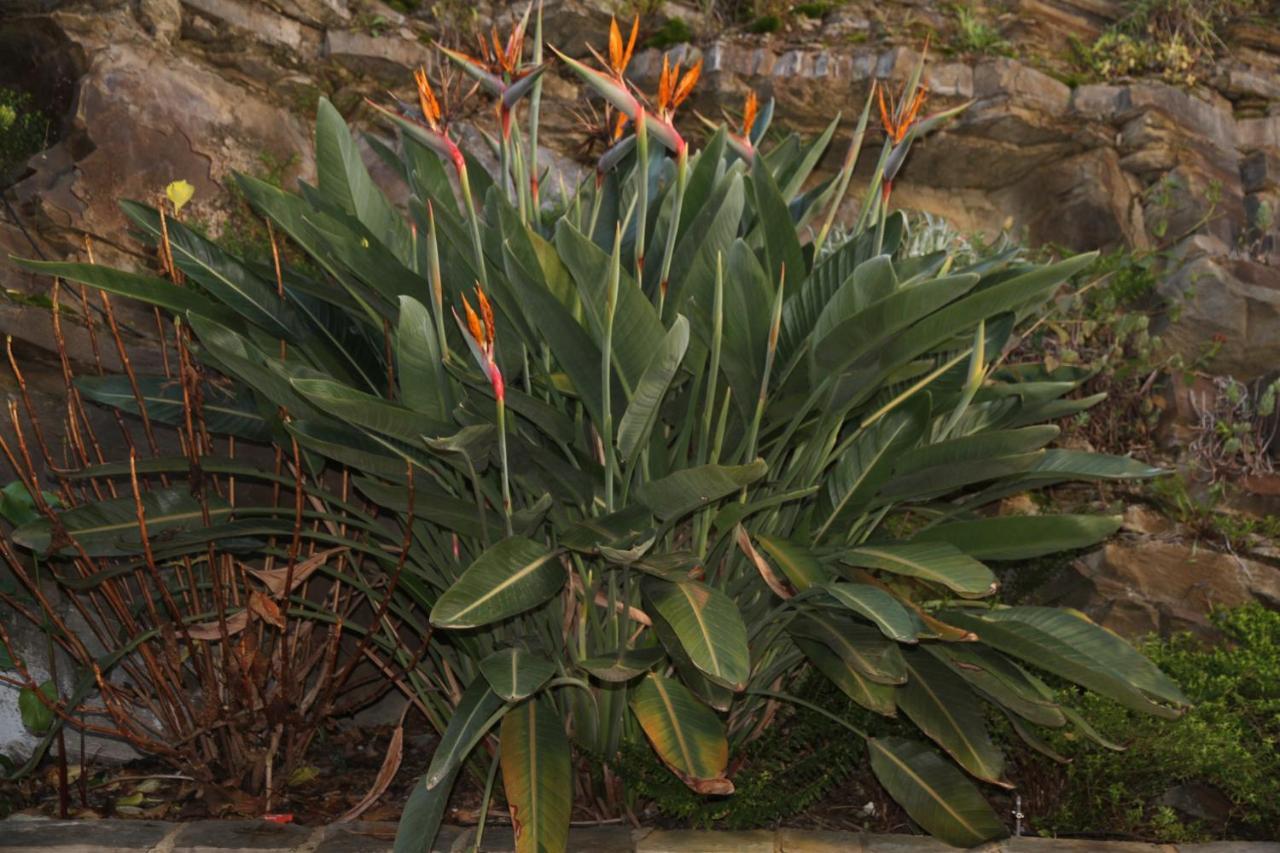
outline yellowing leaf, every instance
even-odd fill
[[[293,787],[304,785],[317,779],[320,775],[320,771],[317,767],[310,765],[305,765],[295,769],[290,775],[287,782],[288,786]]]
[[[179,180],[169,183],[165,190],[166,196],[173,205],[175,213],[179,212],[183,206],[190,201],[194,194],[195,190],[194,186],[185,180]]]

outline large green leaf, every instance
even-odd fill
[[[511,647],[496,652],[480,662],[480,671],[495,693],[505,702],[517,702],[530,696],[542,687],[556,672],[555,664],[544,656],[532,653],[520,647]]]
[[[905,330],[880,349],[870,354],[882,370],[907,363],[959,334],[968,334],[978,321],[1021,308],[1032,302],[1043,299],[1059,284],[1094,261],[1096,252],[1071,257],[1055,264],[1038,267],[985,287],[981,286],[961,299],[949,305],[945,311],[937,311]]]
[[[923,530],[912,538],[916,542],[946,542],[979,560],[1021,560],[1091,546],[1114,534],[1122,526],[1119,516],[1061,515],[1042,515],[1038,516],[998,516],[967,521],[952,522]]]
[[[394,842],[393,853],[430,853],[435,849],[435,844],[459,770],[455,768],[434,787],[427,786],[425,777],[418,779],[411,789],[399,821]]]
[[[981,597],[993,594],[998,585],[994,575],[986,566],[947,543],[912,542],[903,544],[866,545],[840,552],[840,560],[847,565],[876,569],[919,578],[943,585],[962,596]]]
[[[578,662],[581,667],[602,680],[609,682],[625,682],[648,671],[662,661],[667,656],[658,645],[640,648],[619,650],[614,653],[588,658]]]
[[[916,443],[924,429],[925,412],[922,406],[907,406],[896,410],[860,432],[836,462],[826,478],[826,500],[824,507],[830,508],[817,535],[821,536],[830,530],[838,536],[857,515],[865,510],[878,490],[888,479],[896,461],[903,451]]]
[[[887,639],[876,629],[856,623],[851,619],[829,611],[813,609],[795,618],[787,627],[791,634],[820,642],[844,661],[872,681],[882,684],[900,684],[906,681],[907,674],[901,652],[897,643]]]
[[[846,608],[872,622],[885,636],[898,642],[913,643],[917,641],[918,623],[909,611],[891,594],[871,585],[856,583],[830,583],[825,588],[826,592]]]
[[[342,423],[349,424],[397,438],[402,441],[417,444],[423,435],[434,436],[445,434],[453,430],[448,422],[434,421],[413,410],[360,391],[327,378],[293,378],[291,386],[318,410]]]
[[[1004,756],[991,740],[984,719],[982,705],[968,684],[932,655],[920,649],[903,651],[908,678],[896,693],[897,705],[922,731],[941,746],[968,772],[985,781],[1008,786],[1001,778],[1004,767]]]
[[[915,822],[932,835],[952,845],[968,847],[1006,836],[1007,831],[978,788],[950,763],[925,744],[897,737],[882,737],[867,740],[872,770],[879,781]]]
[[[1042,448],[1059,435],[1059,427],[1052,425],[1038,425],[1019,429],[997,430],[985,430],[974,434],[921,446],[911,454],[903,457],[895,467],[895,474],[899,476],[908,475],[961,462],[979,461],[999,457],[1031,452]]]
[[[619,275],[618,302],[614,316],[613,339],[613,356],[620,372],[631,387],[635,388],[666,333],[653,305],[624,268]],[[597,342],[603,340],[603,320],[607,297],[610,255],[585,236],[565,218],[556,223],[555,247],[577,286],[589,326],[593,329]]]
[[[361,158],[359,150],[340,114],[326,98],[320,98],[316,119],[316,165],[320,191],[357,218],[403,262],[408,261],[411,238],[403,217],[390,204],[370,176]]]
[[[711,709],[701,703],[678,681],[650,673],[632,692],[630,706],[645,733],[659,756],[675,774],[691,788],[699,793],[725,795],[733,793],[733,784],[723,775],[728,764],[729,751],[724,726]]]
[[[134,555],[144,553],[134,496],[129,496],[86,504],[59,513],[59,521],[68,534],[90,557]],[[143,493],[141,502],[148,538],[154,548],[162,548],[165,540],[185,531],[205,527],[205,514],[207,509],[209,524],[226,522],[232,514],[232,508],[224,499],[210,494],[204,505],[185,488],[176,486]],[[42,518],[17,527],[11,534],[13,541],[41,555],[56,547],[56,553],[69,553],[75,548],[71,542],[55,541],[49,520]]]
[[[526,700],[503,716],[501,727],[500,760],[507,800],[512,820],[517,853],[547,853],[566,850],[572,805],[573,776],[569,743],[564,730],[564,721],[546,696]]]
[[[565,529],[560,538],[560,544],[571,550],[598,553],[600,548],[625,549],[631,547],[635,542],[652,529],[653,516],[647,508],[639,504],[633,504],[606,516],[584,518]]]
[[[449,788],[462,763],[486,733],[497,721],[496,716],[504,704],[483,677],[476,677],[464,691],[437,746],[423,781],[426,789]]]
[[[281,299],[276,286],[261,279],[243,263],[210,241],[193,232],[175,218],[170,218],[162,226],[159,213],[153,208],[130,201],[122,201],[121,206],[127,216],[147,233],[154,244],[160,244],[167,233],[168,247],[176,266],[209,294],[248,321],[271,334],[296,342],[301,327],[292,305]]]
[[[395,338],[397,362],[397,380],[404,405],[437,421],[448,421],[448,399],[441,365],[441,347],[431,315],[422,303],[410,296],[400,296],[400,309]]]
[[[272,434],[270,425],[248,391],[238,383],[229,384],[205,382],[201,387],[202,413],[205,426],[213,434],[226,434],[257,442],[269,442]],[[139,375],[135,378],[149,418],[154,422],[184,427],[186,411],[182,386],[179,381],[162,376]],[[128,376],[80,376],[75,379],[76,387],[86,399],[139,415],[139,406]]]
[[[786,203],[763,157],[756,157],[751,167],[750,178],[753,197],[765,248],[766,266],[770,284],[775,287],[782,281],[784,271],[788,290],[796,290],[806,277],[807,271],[795,227]]]
[[[678,316],[659,348],[655,352],[634,392],[618,427],[617,444],[625,463],[632,464],[645,446],[657,420],[660,407],[689,345],[689,325],[686,317]]]
[[[112,294],[133,298],[180,315],[193,313],[234,322],[235,314],[191,289],[180,287],[165,279],[126,272],[95,264],[63,262],[34,261],[14,258],[15,264],[30,271],[63,278],[89,285]]]
[[[924,646],[926,650],[951,667],[953,671],[983,693],[988,699],[1038,725],[1049,727],[1065,726],[1066,718],[1057,704],[1041,696],[1026,672],[995,650],[977,643],[931,643]]]
[[[657,517],[665,521],[678,518],[693,510],[729,495],[758,480],[768,472],[768,465],[762,460],[758,459],[748,464],[736,466],[706,465],[678,470],[660,479],[645,483],[638,491],[637,496]]]
[[[874,681],[853,664],[833,651],[826,645],[802,635],[793,635],[792,639],[796,646],[814,666],[820,672],[839,688],[845,695],[865,708],[886,716],[896,716],[894,697],[896,687]]]
[[[1043,607],[1022,606],[984,612],[980,614],[948,610],[939,617],[977,634],[983,643],[1139,710],[1175,717],[1176,712],[1148,700],[1152,697],[1175,706],[1183,706],[1189,703],[1177,686],[1152,663],[1115,634],[1095,624],[1078,611]]]
[[[820,586],[831,579],[831,573],[822,564],[814,553],[807,547],[782,538],[762,535],[756,535],[755,539],[779,568],[797,591],[802,592],[814,586]]]
[[[693,665],[710,679],[734,690],[742,690],[751,671],[745,624],[735,602],[719,590],[694,580],[665,581],[656,579],[646,580],[644,587],[645,600],[670,626]]]
[[[495,544],[480,555],[439,599],[431,611],[431,624],[443,628],[473,628],[496,622],[537,606],[553,596],[564,586],[566,575],[557,553],[530,539],[516,536]]]
[[[972,289],[979,282],[976,275],[964,274],[942,277],[888,293],[861,308],[862,293],[855,288],[862,284],[863,270],[879,266],[879,257],[859,267],[846,285],[831,300],[815,326],[812,352],[815,383],[828,373],[837,370],[871,352],[921,320]],[[862,285],[873,293],[883,293],[887,286]]]

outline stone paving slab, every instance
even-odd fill
[[[392,853],[395,824],[364,822],[317,827],[304,827],[249,820],[204,821],[185,823],[150,821],[59,821],[21,816],[0,821],[0,853],[253,853]],[[634,830],[621,826],[573,828],[568,848],[575,853],[941,853],[955,849],[923,836],[794,830],[727,832],[680,830]],[[1168,845],[1071,839],[1047,839],[1023,837],[994,842],[977,849],[982,853],[1261,853],[1280,853],[1280,842],[1218,842],[1206,844]],[[475,828],[443,827],[432,853],[464,853],[474,846]],[[488,826],[480,849],[486,853],[508,853],[514,849],[511,827]]]

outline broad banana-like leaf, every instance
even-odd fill
[[[965,769],[979,779],[1006,787],[1012,787],[1001,778],[1004,768],[1004,756],[991,740],[984,720],[982,705],[967,683],[929,653],[919,649],[903,651],[908,679],[896,692],[897,706],[927,735],[944,749]]]
[[[162,225],[158,211],[148,206],[129,201],[122,201],[121,206],[126,215],[144,230],[154,244],[160,244],[166,235],[175,265],[209,294],[249,322],[269,333],[296,342],[302,326],[293,306],[280,298],[276,286],[261,279],[243,263],[210,241],[197,234],[172,217]]]
[[[692,580],[671,581],[652,579],[645,582],[643,588],[646,601],[670,626],[693,665],[710,679],[734,690],[742,690],[750,673],[750,664],[746,628],[736,604],[725,594],[705,584]]]
[[[539,605],[560,591],[566,580],[565,571],[556,552],[539,543],[524,537],[514,536],[494,545],[482,553],[438,600],[431,611],[431,623],[437,627],[454,629],[479,627],[510,617]]]
[[[907,673],[898,643],[885,639],[878,630],[857,623],[850,618],[824,610],[812,609],[794,619],[787,627],[791,634],[820,642],[843,660],[872,681],[883,684],[900,684],[906,681]]]
[[[768,555],[782,571],[795,589],[800,592],[815,586],[820,586],[831,580],[831,574],[808,548],[781,538],[757,535],[756,540]]]
[[[785,279],[788,292],[794,292],[804,280],[808,272],[797,236],[796,228],[781,192],[764,159],[759,157],[754,159],[750,174],[751,187],[758,221],[758,227],[762,233],[765,248],[766,270],[771,285],[776,288]]]
[[[635,387],[668,332],[664,329],[654,306],[635,283],[626,269],[621,269],[619,275],[618,302],[614,317],[613,338],[613,357],[621,374],[631,386]],[[555,244],[561,260],[576,284],[582,307],[597,342],[603,339],[603,320],[607,296],[610,255],[581,233],[568,220],[562,219],[556,225]]]
[[[843,564],[880,570],[918,578],[940,584],[965,597],[981,597],[993,594],[999,586],[994,575],[986,566],[947,543],[912,542],[903,544],[867,545],[841,552],[840,559]]]
[[[463,762],[477,744],[497,721],[497,715],[504,704],[483,677],[476,677],[463,692],[462,697],[450,716],[448,725],[437,746],[423,781],[425,789],[433,789],[449,786]]]
[[[1041,449],[1059,435],[1060,429],[1053,425],[1038,425],[1015,429],[983,431],[961,437],[922,446],[909,455],[902,457],[895,467],[895,476],[904,476],[954,463],[975,461],[1031,452]]]
[[[1062,727],[1067,721],[1058,704],[1041,696],[1027,674],[1017,665],[993,649],[974,643],[931,643],[923,646],[927,651],[951,667],[952,671],[971,684],[993,702],[1035,724],[1048,727]]]
[[[316,166],[320,191],[359,221],[404,263],[408,261],[411,236],[403,218],[387,200],[370,176],[344,120],[327,98],[321,98],[317,109],[316,126]]]
[[[861,432],[840,457],[827,476],[825,518],[816,535],[819,539],[829,531],[838,537],[853,518],[865,510],[878,490],[888,479],[898,457],[918,440],[924,428],[925,413],[923,406],[906,406],[892,412]]]
[[[605,516],[585,518],[566,529],[560,539],[561,545],[572,550],[595,553],[602,547],[617,549],[629,548],[639,539],[652,529],[653,518],[651,512],[641,504],[634,504]]]
[[[728,744],[723,724],[711,709],[701,703],[678,681],[651,673],[633,691],[629,704],[640,725],[659,756],[675,775],[696,792],[704,794],[729,795],[734,791],[732,782],[723,776],[728,762]]]
[[[896,687],[874,681],[849,662],[843,659],[824,644],[800,635],[793,635],[792,640],[809,661],[847,696],[861,706],[885,716],[897,716],[894,698]]]
[[[748,464],[735,466],[705,465],[679,470],[660,479],[645,483],[638,491],[638,497],[658,518],[665,521],[678,518],[698,508],[727,496],[758,480],[766,474],[768,467],[764,460],[758,459]]]
[[[907,609],[891,594],[871,585],[858,583],[830,583],[824,587],[825,591],[846,608],[872,622],[887,637],[898,642],[917,643],[918,623]]]
[[[92,558],[143,554],[143,548],[135,499],[131,494],[124,497],[79,506],[59,513],[59,520],[69,536]],[[175,486],[142,493],[141,502],[148,537],[154,549],[161,549],[165,540],[185,531],[205,527],[205,514],[207,509],[209,524],[216,525],[229,521],[233,509],[223,498],[210,494],[204,506],[184,487]],[[50,520],[40,517],[15,529],[11,535],[14,542],[41,555],[56,547],[56,554],[72,554],[75,547],[71,542],[54,542]]]
[[[679,368],[689,344],[689,325],[686,317],[678,316],[649,364],[635,389],[618,426],[617,445],[624,462],[629,465],[633,463],[647,443],[658,417],[659,410],[675,375]]]
[[[606,682],[625,682],[648,671],[662,661],[667,656],[658,645],[643,648],[619,650],[612,654],[593,657],[580,661],[579,665],[593,675]]]
[[[1113,699],[1133,709],[1168,717],[1177,717],[1175,708],[1152,701],[1152,697],[1175,706],[1186,706],[1187,700],[1175,684],[1149,661],[1119,637],[1094,623],[1078,612],[1044,607],[1015,607],[1002,610],[985,611],[981,614],[951,610],[939,614],[940,618],[976,633],[984,644]]]
[[[869,738],[867,742],[872,769],[879,781],[915,822],[932,835],[954,846],[969,847],[1007,836],[1008,832],[978,788],[948,761],[925,744],[898,737]]]
[[[441,366],[442,352],[436,329],[429,311],[422,303],[410,296],[400,296],[400,309],[395,338],[397,360],[396,369],[400,397],[408,408],[427,416],[437,422],[447,422],[449,418],[448,398]]]
[[[506,713],[501,723],[500,764],[518,853],[549,853],[566,849],[572,805],[573,777],[569,742],[565,734],[563,716],[554,707],[546,695],[528,699]]]
[[[447,422],[435,422],[416,411],[360,391],[326,378],[295,378],[290,381],[294,389],[305,398],[318,410],[342,423],[349,424],[387,435],[405,442],[417,443],[422,435],[442,434],[452,428]]]
[[[180,287],[167,280],[151,276],[131,273],[96,264],[63,262],[38,261],[14,258],[14,264],[30,271],[79,282],[99,289],[111,294],[129,297],[164,309],[178,315],[193,313],[220,319],[226,322],[235,322],[236,314],[193,290]]]
[[[201,387],[203,404],[201,410],[206,428],[212,433],[230,435],[256,442],[270,442],[271,426],[245,387],[237,383],[228,387],[214,383],[204,383]],[[135,377],[149,418],[154,422],[177,426],[185,424],[185,409],[182,386],[178,380],[162,376],[139,375]],[[128,377],[116,375],[75,377],[75,385],[86,399],[139,415],[139,406]]]
[[[913,537],[913,542],[946,542],[979,560],[1022,560],[1058,552],[1088,547],[1102,541],[1117,531],[1121,525],[1120,516],[1064,515],[1042,515],[1038,516],[997,516],[968,521],[951,522],[921,531]]]
[[[543,686],[556,672],[555,664],[544,656],[532,653],[520,647],[511,647],[494,653],[480,662],[480,671],[495,693],[505,702],[517,702],[531,696]]]

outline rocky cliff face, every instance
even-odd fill
[[[1163,246],[1184,261],[1161,287],[1185,306],[1166,338],[1193,356],[1216,334],[1221,344],[1215,368],[1247,378],[1272,370],[1280,352],[1280,238],[1266,227],[1280,208],[1280,26],[1239,27],[1228,35],[1229,48],[1203,86],[1189,90],[1154,80],[1070,87],[1051,73],[1069,37],[1092,39],[1118,12],[1118,5],[1100,0],[1019,0],[1006,27],[1027,59],[964,56],[935,58],[926,70],[933,106],[974,101],[959,120],[915,150],[897,187],[901,204],[943,216],[963,231],[1013,230],[1035,243],[1052,242],[1076,249]],[[439,3],[409,18],[375,0],[10,0],[11,12],[0,26],[0,80],[32,90],[55,116],[59,141],[30,160],[26,174],[6,192],[14,213],[0,227],[0,244],[9,253],[80,254],[87,233],[105,254],[128,255],[132,250],[115,199],[154,197],[170,180],[187,179],[197,188],[191,212],[217,232],[233,205],[224,182],[236,170],[290,179],[310,176],[309,117],[321,93],[359,119],[362,95],[404,89],[411,68],[430,60],[429,42],[514,13],[502,3]],[[695,105],[708,115],[738,104],[749,87],[777,99],[779,117],[789,126],[816,133],[838,112],[851,124],[873,79],[897,82],[914,66],[920,26],[944,26],[934,5],[905,2],[864,9],[855,1],[782,36],[723,35],[674,48],[680,55],[702,54],[708,72]],[[608,0],[547,0],[548,40],[579,56],[605,32]],[[0,329],[35,350],[48,348],[48,320],[27,307],[0,306]],[[571,115],[553,104],[546,109],[549,145],[566,153],[573,148]],[[651,48],[632,65],[639,86],[652,89],[662,55]],[[668,2],[651,22],[683,16],[695,31],[715,29],[694,11]],[[552,78],[547,98],[571,106],[583,95],[566,76]],[[0,267],[7,289],[42,293],[47,286]],[[843,152],[833,144],[829,168]],[[145,317],[131,323],[142,334]]]

